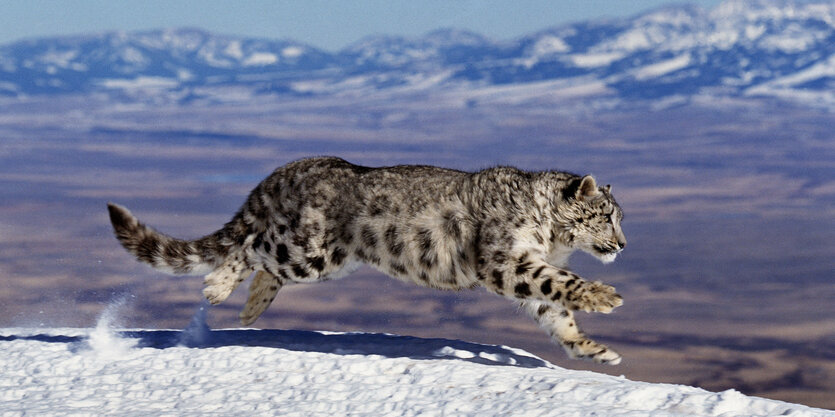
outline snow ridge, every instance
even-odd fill
[[[238,415],[252,413],[295,416],[328,415],[408,416],[415,415],[485,416],[490,415],[561,416],[601,415],[612,416],[835,416],[835,412],[747,396],[731,389],[717,394],[686,386],[635,382],[619,377],[562,369],[520,349],[443,339],[430,339],[382,334],[240,329],[210,330],[206,323],[210,305],[203,301],[185,330],[124,330],[116,327],[128,297],[122,297],[106,306],[94,329],[43,328],[39,329],[12,328],[0,330],[0,408],[4,415],[110,415],[139,416],[162,413],[182,415]]]
[[[562,369],[518,349],[439,339],[426,339],[380,334],[234,329],[210,331],[203,343],[184,347],[180,330],[121,330],[113,332],[131,349],[118,348],[118,354],[94,354],[78,347],[92,342],[98,329],[0,329],[0,407],[6,415],[42,415],[115,414],[133,416],[161,413],[184,415],[260,413],[295,416],[322,415],[367,415],[372,416],[447,415],[473,416],[500,415],[555,416],[605,415],[610,416],[767,416],[776,415],[807,416],[835,416],[835,412],[748,396],[733,390],[715,393],[684,386],[636,382],[618,377]]]

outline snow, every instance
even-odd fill
[[[584,68],[590,68],[606,66],[625,57],[627,55],[622,52],[613,52],[611,53],[601,53],[579,54],[571,55],[569,58],[572,64],[577,67]]]
[[[649,27],[639,27],[628,31],[618,36],[612,42],[599,46],[605,49],[626,52],[632,52],[638,50],[648,49],[657,44],[664,38],[663,34],[658,33],[657,29]]]
[[[744,28],[745,37],[749,40],[755,40],[761,36],[766,32],[766,28],[763,24],[753,25],[749,24]]]
[[[244,66],[261,66],[270,65],[275,63],[279,61],[278,56],[272,53],[264,52],[257,52],[250,55],[243,63]]]
[[[8,82],[0,82],[0,91],[16,92],[19,91],[19,87],[16,84]]]
[[[833,54],[825,61],[821,60],[821,61],[809,67],[792,74],[772,80],[770,83],[777,86],[794,86],[822,78],[831,77],[835,77],[835,54]]]
[[[221,68],[230,68],[233,66],[233,62],[226,59],[222,57],[218,57],[216,53],[219,52],[224,52],[222,51],[218,51],[212,46],[205,46],[198,51],[198,56],[207,64],[214,67]]]
[[[791,24],[784,28],[779,34],[765,37],[762,41],[762,46],[770,50],[778,50],[787,53],[797,53],[805,51],[812,47],[816,44],[826,39],[828,33],[824,31],[815,31],[797,24]]]
[[[304,48],[297,46],[290,46],[282,49],[281,53],[283,57],[292,59],[293,58],[297,58],[304,54]]]
[[[637,80],[644,80],[661,76],[665,74],[685,68],[691,64],[691,54],[684,54],[668,60],[655,63],[636,69],[635,76]]]
[[[558,54],[563,54],[569,52],[572,48],[560,37],[550,35],[546,35],[539,38],[530,49],[527,56],[519,59],[518,62],[526,68],[529,69],[538,63],[539,63],[542,58]]]
[[[119,54],[119,58],[124,62],[132,64],[136,66],[142,66],[147,65],[150,61],[141,51],[135,48],[131,47],[125,47]]]
[[[80,53],[76,50],[53,51],[55,50],[45,53],[38,58],[45,63],[57,66],[63,68],[70,68],[74,61]]]
[[[557,53],[565,53],[571,50],[570,46],[561,38],[554,36],[543,36],[533,45],[533,55],[537,57]]]
[[[24,329],[14,328],[0,329],[0,407],[4,416],[31,415],[176,415],[180,416],[265,414],[291,416],[339,415],[398,416],[426,415],[485,416],[497,415],[542,416],[771,416],[835,416],[835,412],[744,395],[734,390],[715,393],[687,386],[636,382],[619,377],[562,369],[519,349],[442,339],[427,339],[381,334],[242,329],[210,330],[204,325],[208,307],[202,305],[186,330],[113,330],[121,303],[116,303],[104,312],[95,329],[59,328]]]
[[[798,102],[815,103],[831,108],[835,105],[835,93],[830,89],[815,90],[799,88],[803,83],[835,77],[835,55],[831,55],[826,61],[819,62],[793,74],[773,79],[765,83],[753,86],[745,90],[745,94],[751,96],[773,96],[780,97],[785,100],[793,100]]]
[[[238,60],[242,59],[244,55],[241,42],[239,41],[231,41],[224,50],[225,54]]]
[[[177,79],[180,81],[188,81],[193,79],[194,78],[194,74],[192,72],[185,68],[180,68],[176,70],[177,75]]]
[[[171,88],[175,87],[180,84],[178,81],[173,79],[163,77],[143,76],[132,79],[109,79],[103,80],[100,84],[106,88],[121,89]]]
[[[776,50],[788,53],[797,53],[802,52],[822,42],[829,36],[835,15],[835,4],[830,2],[812,3],[768,1],[729,0],[721,3],[709,13],[710,18],[720,26],[717,30],[717,34],[711,40],[718,48],[727,49],[733,46],[741,36],[749,40],[759,39],[761,35],[766,34],[759,46],[767,50]],[[774,33],[768,34],[768,30],[761,25],[767,22],[773,29]],[[823,23],[830,28],[823,28],[817,24],[809,25],[809,22]],[[738,28],[746,28],[737,35]]]

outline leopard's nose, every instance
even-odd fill
[[[625,248],[626,244],[627,243],[625,238],[621,237],[619,237],[617,241],[617,245],[619,250],[623,250]]]

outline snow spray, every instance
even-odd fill
[[[125,338],[120,336],[114,328],[118,326],[119,314],[127,303],[128,296],[122,296],[107,305],[98,318],[96,326],[91,332],[87,341],[87,344],[93,353],[98,357],[111,360],[123,357],[131,349],[137,345],[138,340]]]
[[[207,324],[207,316],[210,305],[209,300],[203,299],[193,316],[188,326],[182,331],[179,342],[179,346],[194,347],[198,347],[209,343],[211,335],[211,330]]]

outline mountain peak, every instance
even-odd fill
[[[446,46],[451,45],[462,46],[479,46],[491,43],[489,39],[482,35],[471,31],[453,28],[442,28],[429,32],[421,38],[428,43],[438,46]]]
[[[802,19],[812,19],[826,21],[831,26],[835,24],[833,20],[835,9],[835,3],[829,2],[820,2],[785,0],[725,0],[710,12],[711,18],[719,20],[769,20],[780,21]]]

